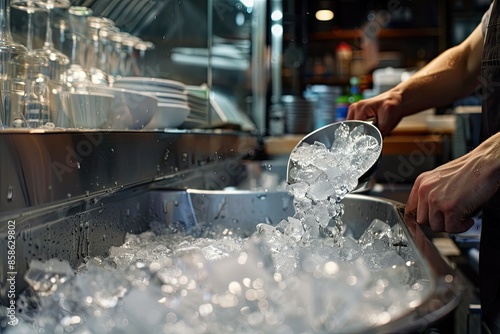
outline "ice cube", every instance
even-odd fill
[[[392,239],[392,231],[390,225],[385,222],[379,219],[374,219],[363,233],[359,239],[359,243],[364,247],[385,236]]]
[[[215,240],[208,245],[202,248],[202,251],[205,256],[207,260],[212,261],[218,260],[225,257],[228,257],[235,254],[240,250],[241,244],[234,239],[225,237]]]
[[[354,140],[358,137],[365,135],[365,128],[363,124],[356,126],[350,133],[350,137]]]
[[[353,238],[348,236],[347,237],[343,237],[341,240],[341,245],[339,253],[341,259],[345,262],[353,262],[357,260],[360,256],[362,254],[362,250],[360,246],[357,241]]]
[[[297,242],[301,239],[304,233],[304,229],[302,224],[300,220],[293,217],[289,217],[288,220],[282,220],[276,227],[276,229],[283,233],[285,235]]]
[[[37,292],[41,296],[47,296],[52,294],[57,290],[59,286],[65,283],[75,275],[73,270],[67,261],[62,261],[58,259],[51,259],[44,262],[37,260],[31,260],[27,271],[25,275],[25,279],[32,289]]]
[[[84,297],[83,299],[90,297],[97,306],[106,309],[115,307],[120,299],[126,294],[130,287],[129,283],[123,275],[119,272],[106,269],[93,265],[89,265],[87,269],[87,274],[78,276],[77,275],[76,279]]]
[[[308,193],[307,192],[308,197],[315,201],[323,201],[330,197],[332,194],[334,190],[329,183],[321,182],[320,182],[312,184],[309,188]]]
[[[298,200],[302,199],[306,196],[307,190],[309,185],[307,183],[303,182],[299,182],[291,184],[287,187],[289,193],[296,199]]]
[[[305,232],[302,238],[303,241],[307,243],[309,240],[314,239],[319,237],[319,225],[315,217],[310,215],[306,215],[303,219],[302,222]]]
[[[335,132],[335,140],[348,138],[350,129],[348,125],[344,123],[341,123]]]

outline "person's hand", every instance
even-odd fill
[[[351,104],[348,111],[347,120],[365,120],[369,118],[375,118],[375,122],[383,136],[389,134],[400,121],[403,116],[402,111],[402,100],[401,95],[396,91],[392,90],[378,95],[374,97]]]
[[[417,224],[429,225],[433,231],[439,232],[458,233],[465,232],[473,226],[474,222],[470,215],[484,204],[499,189],[500,183],[499,169],[500,151],[500,133],[486,141],[473,151],[455,160],[449,162],[433,170],[421,174],[416,180],[409,196],[404,213],[415,216]]]

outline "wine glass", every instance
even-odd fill
[[[135,65],[135,59],[134,48],[136,44],[142,41],[140,38],[129,34],[123,36],[122,43],[122,48],[121,50],[122,58],[120,62],[120,72],[121,76],[133,76],[134,69]]]
[[[87,33],[88,25],[88,19],[93,13],[92,9],[82,6],[71,6],[68,10],[72,39],[71,63],[66,75],[66,81],[68,85],[72,86],[74,90],[78,89],[79,87],[86,86],[91,83],[91,79],[90,75],[83,65],[85,60],[81,57],[85,54],[81,50],[85,50],[84,39]]]
[[[45,41],[43,47],[34,51],[38,55],[48,59],[48,75],[51,80],[59,81],[61,82],[65,81],[65,76],[69,67],[70,61],[69,57],[59,50],[57,50],[54,46],[52,34],[52,14],[54,8],[66,9],[70,7],[70,3],[69,0],[34,0],[35,5],[47,11],[47,24]]]
[[[8,117],[9,115],[6,103],[6,96],[8,96],[9,86],[8,68],[11,59],[16,56],[25,53],[27,50],[25,46],[14,41],[11,34],[10,25],[10,5],[9,0],[0,0],[0,73],[3,85],[0,88],[0,128],[8,125]]]
[[[153,42],[147,41],[141,41],[137,43],[134,47],[138,52],[139,53],[138,57],[138,61],[136,65],[136,68],[134,68],[134,75],[137,76],[144,77],[148,76],[148,73],[146,63],[146,52],[150,50],[154,50],[155,46]]]
[[[48,100],[48,91],[47,86],[49,78],[44,74],[48,66],[48,61],[46,57],[36,54],[32,48],[33,33],[32,14],[45,9],[35,6],[33,0],[11,0],[11,7],[27,12],[28,21],[27,28],[27,52],[16,56],[12,58],[9,64],[9,80],[10,86],[8,94],[9,99],[8,103],[9,109],[9,124],[14,127],[21,127],[36,128],[44,125],[49,121]]]
[[[112,65],[112,61],[113,44],[111,40],[111,36],[116,33],[120,31],[118,27],[112,25],[102,27],[99,31],[99,58],[98,67],[102,69],[107,73],[111,81],[113,80],[113,76],[111,72],[112,68],[111,63]]]
[[[101,17],[89,17],[88,24],[88,37],[91,42],[86,51],[87,56],[86,68],[90,74],[92,83],[109,86],[111,78],[101,65],[101,55],[102,49],[101,45],[103,42],[100,37],[100,31],[106,28],[115,28],[113,21],[107,18]]]
[[[109,72],[113,77],[117,77],[120,73],[120,64],[122,56],[122,52],[121,52],[123,37],[128,35],[128,33],[117,31],[115,32],[110,32],[109,37],[110,45],[109,43],[108,52],[109,68]]]

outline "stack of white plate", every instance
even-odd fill
[[[150,94],[158,99],[158,112],[154,115],[149,123],[145,125],[145,129],[177,128],[184,123],[190,114],[190,108],[188,102],[188,96],[185,83],[166,79],[143,77],[121,77],[114,80],[113,87],[118,87]]]
[[[187,96],[187,101],[190,109],[190,113],[183,125],[183,127],[190,128],[203,126],[207,126],[209,122],[209,91],[207,85],[204,84],[199,86],[186,86]]]

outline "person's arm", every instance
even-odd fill
[[[359,119],[363,120],[374,116],[377,121],[377,125],[383,134],[387,134],[398,124],[402,117],[433,107],[443,106],[453,102],[471,93],[478,86],[479,82],[483,45],[483,35],[480,24],[466,40],[460,44],[445,51],[408,79],[390,90],[370,99],[360,101],[350,106],[347,119]]]
[[[445,231],[451,233],[458,233],[466,231],[474,224],[470,215],[496,193],[500,187],[500,132],[485,141],[474,150],[463,156],[422,174],[416,179],[408,199],[405,210],[407,214],[415,216],[417,223],[428,225],[435,231]]]
[[[481,62],[483,47],[483,37],[480,25],[478,26],[466,40],[457,46],[449,49],[444,52],[416,73],[408,80],[402,83],[397,89],[402,95],[402,105],[404,115],[409,114],[433,107],[443,106],[453,102],[473,92],[477,87],[479,83]]]

